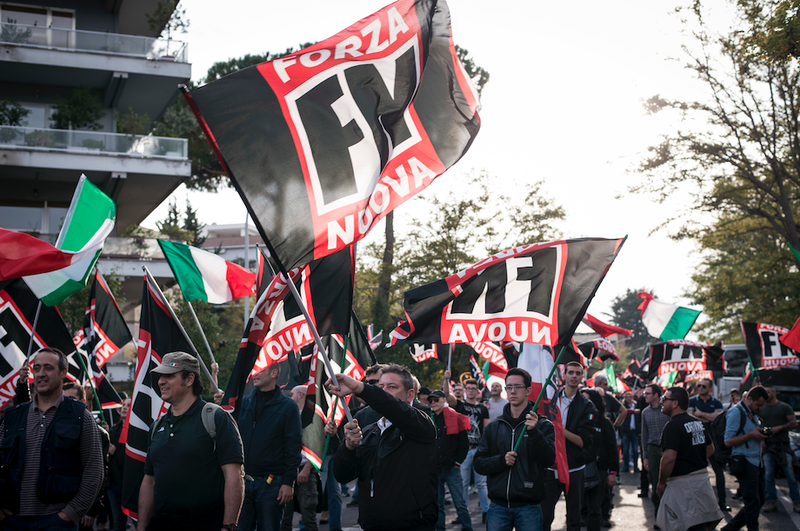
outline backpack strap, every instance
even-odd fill
[[[216,442],[216,435],[217,433],[216,428],[215,415],[216,411],[222,409],[217,404],[209,402],[204,404],[201,414],[201,419],[204,427],[212,439]]]
[[[150,441],[152,441],[153,436],[160,426],[163,420],[165,415],[163,415],[156,419],[151,427],[149,435]]]

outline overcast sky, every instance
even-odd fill
[[[450,1],[454,41],[468,50],[476,62],[490,72],[491,78],[483,92],[480,133],[466,156],[422,193],[443,196],[456,189],[470,171],[484,170],[497,177],[507,194],[521,183],[545,179],[545,193],[566,209],[567,220],[559,226],[565,237],[629,237],[589,310],[598,317],[609,311],[612,299],[629,288],[652,287],[661,300],[688,304],[683,295],[691,286],[690,277],[699,261],[693,242],[673,243],[665,232],[649,233],[689,204],[689,195],[671,197],[669,204],[654,204],[648,196],[627,194],[627,187],[642,178],[634,170],[647,148],[673,129],[668,118],[645,116],[641,101],[651,96],[686,97],[699,89],[681,54],[680,24],[674,13],[676,3],[662,0],[617,0],[613,2],[517,2],[498,4],[468,0]],[[371,0],[279,2],[237,1],[234,9],[223,9],[217,1],[193,0],[184,6],[191,25],[187,34],[177,37],[188,42],[194,80],[202,78],[213,63],[248,54],[282,51],[299,43],[323,40],[386,5],[385,1]],[[230,190],[217,194],[188,193],[203,223],[243,223],[246,213],[237,194]],[[151,227],[167,213],[163,204],[144,223]],[[396,214],[401,219],[420,214],[404,204]],[[182,207],[188,192],[182,187],[174,195]],[[383,233],[379,225],[372,235]]]

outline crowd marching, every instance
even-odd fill
[[[655,382],[616,397],[602,373],[587,383],[581,363],[569,362],[563,368],[563,386],[550,401],[561,415],[556,418],[533,411],[531,374],[520,368],[509,368],[503,385],[494,380],[484,396],[473,378],[451,386],[449,370],[440,389],[422,387],[406,366],[390,364],[370,366],[361,382],[341,373],[325,384],[331,394],[349,400],[354,419],[325,425],[331,444],[319,471],[301,452],[303,435],[300,415],[306,403],[303,386],[286,393],[277,385],[281,368],[274,363],[253,377],[254,390],[244,398],[237,422],[218,405],[200,399],[203,388],[197,357],[177,351],[166,355],[150,374],[169,410],[150,426],[148,450],[138,497],[137,530],[291,530],[295,511],[301,514],[301,529],[318,530],[318,508],[326,508],[320,520],[332,530],[341,530],[342,488],[355,481],[352,504],[358,506],[358,522],[364,530],[444,530],[449,523],[468,531],[483,525],[489,530],[551,530],[557,501],[565,495],[567,530],[611,528],[612,495],[621,472],[640,475],[641,497],[647,511],[653,510],[659,531],[696,531],[713,529],[725,519],[723,531],[758,530],[760,512],[777,512],[776,467],[787,477],[794,512],[800,512],[800,500],[787,433],[798,425],[792,408],[777,399],[774,388],[757,385],[742,395],[734,390],[726,407],[713,394],[713,381],[701,379],[692,398],[684,387],[660,388]],[[25,384],[18,386],[16,405],[5,409],[0,428],[0,530],[90,529],[126,529],[128,518],[121,509],[124,444],[119,443],[123,424],[97,424],[83,388],[65,380],[68,359],[57,349],[47,348],[37,352],[32,368],[33,396]],[[727,519],[725,468],[735,477],[743,508]],[[470,486],[475,484],[482,521],[473,521],[468,508]],[[559,475],[557,441],[561,441],[569,485]],[[446,522],[445,504],[452,503],[457,520]]]

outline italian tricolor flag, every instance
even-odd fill
[[[642,320],[650,335],[665,341],[680,339],[684,339],[700,314],[700,311],[660,301],[647,292],[639,292],[638,297],[644,299],[638,308],[642,311]]]
[[[85,286],[101,252],[106,238],[114,228],[116,211],[114,202],[87,179],[85,175],[81,175],[54,248],[72,255],[69,265],[48,273],[23,277],[26,283],[38,298],[47,306],[51,306],[62,303],[67,297]],[[59,257],[52,256],[55,261]]]
[[[236,264],[227,261],[217,255],[198,248],[175,242],[163,240],[159,240],[159,244],[166,259],[187,301],[200,300],[215,304],[221,304],[242,297],[254,294],[256,274]]]

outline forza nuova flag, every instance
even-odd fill
[[[503,351],[499,345],[491,342],[473,342],[468,345],[488,363],[488,374],[502,378],[504,378],[509,368],[509,364]]]
[[[107,377],[103,369],[98,367],[94,356],[90,356],[87,349],[87,343],[82,329],[73,338],[73,343],[77,349],[68,356],[68,366],[67,379],[84,386],[91,381],[91,387],[96,394],[101,408],[121,407],[122,399]],[[88,401],[94,401],[87,397]]]
[[[188,101],[268,245],[272,257],[287,268],[305,264],[360,240],[382,217],[426,187],[464,155],[479,130],[478,97],[457,56],[451,35],[449,8],[443,0],[400,0],[387,6],[328,39],[284,57],[236,72],[186,94]]]
[[[199,300],[214,304],[221,304],[246,296],[253,295],[255,291],[256,274],[234,263],[225,260],[217,255],[189,245],[163,240],[158,240],[159,245],[187,301]]]
[[[586,313],[582,321],[585,324],[591,328],[597,333],[603,337],[606,338],[612,335],[617,334],[628,336],[632,335],[633,331],[605,323],[590,314]]]
[[[790,331],[784,327],[762,323],[750,323],[740,322],[746,346],[752,362],[757,369],[769,370],[800,364],[799,353],[785,345],[780,339]]]
[[[71,294],[86,286],[92,270],[99,256],[106,238],[114,228],[116,209],[114,202],[87,179],[85,175],[81,175],[56,243],[55,247],[63,251],[86,254],[84,258],[64,268],[48,273],[23,277],[30,288],[45,305],[52,306],[61,303]]]
[[[581,352],[586,358],[588,363],[591,363],[593,360],[598,359],[603,362],[608,360],[619,361],[619,357],[613,344],[607,340],[601,338],[579,344],[578,347]]]
[[[89,300],[84,317],[82,337],[86,352],[93,357],[93,362],[99,370],[104,367],[107,361],[125,345],[133,340],[132,336],[119,307],[111,292],[110,288],[100,273],[96,270]]]
[[[468,343],[480,341],[516,341],[552,346],[569,342],[571,337],[624,240],[587,238],[526,245],[498,253],[444,279],[407,291],[404,298],[405,318],[391,334],[391,343]]]
[[[415,344],[409,345],[409,352],[414,361],[421,362],[431,359],[442,361],[439,356],[439,349],[443,346],[435,343],[430,343],[426,344]]]
[[[700,311],[657,300],[649,293],[642,291],[637,295],[644,300],[638,307],[641,311],[642,320],[650,335],[665,341],[679,339],[684,339],[701,313]]]
[[[0,281],[0,409],[16,395],[15,387],[19,377],[19,371],[25,361],[36,311],[39,301],[24,282],[20,279]],[[32,349],[32,361],[39,349],[46,347],[57,348],[69,356],[75,349],[70,333],[56,308],[42,306],[39,316]]]
[[[707,370],[722,370],[722,360],[723,352],[720,344],[712,345],[683,340],[671,340],[665,342],[661,342],[650,345],[648,379],[653,381],[657,376],[675,372],[693,372]]]
[[[134,384],[131,399],[131,405],[120,436],[120,442],[126,444],[122,498],[123,511],[133,518],[137,518],[139,487],[143,477],[145,460],[149,443],[149,429],[153,422],[168,410],[168,406],[161,398],[157,388],[157,379],[151,378],[151,371],[160,364],[163,356],[169,352],[180,351],[197,355],[195,348],[184,336],[179,325],[173,318],[168,304],[149,275],[145,274],[144,280],[139,332],[137,344],[137,358]]]

